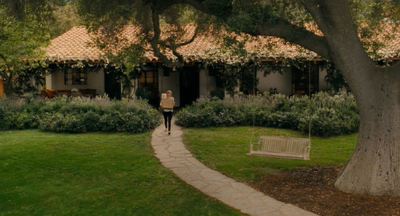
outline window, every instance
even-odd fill
[[[64,72],[64,84],[67,85],[87,85],[88,75],[86,71],[85,73],[83,69],[71,69],[71,70]]]
[[[151,87],[156,88],[158,86],[157,71],[155,70],[151,70],[147,71],[143,71],[139,79],[139,86],[142,87]]]
[[[87,85],[87,73],[82,71],[83,70],[76,70],[78,71],[73,71],[72,74],[71,78],[72,80],[72,85]]]
[[[319,66],[316,64],[312,64],[310,63],[305,65],[299,66],[298,67],[294,66],[292,68],[292,78],[293,90],[293,94],[298,95],[307,95],[316,93],[319,89]]]

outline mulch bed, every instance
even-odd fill
[[[314,168],[310,169],[300,169],[295,171],[266,176],[262,181],[254,185],[256,188],[278,200],[293,204],[307,210],[318,214],[322,216],[400,216],[400,197],[396,198],[384,196],[376,197],[371,196],[353,195],[339,191],[334,187],[334,183],[340,172],[341,168]]]

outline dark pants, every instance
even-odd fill
[[[173,112],[163,112],[164,120],[165,128],[168,128],[168,131],[171,131],[171,119],[172,121]]]

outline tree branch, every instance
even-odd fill
[[[161,29],[159,19],[159,15],[157,10],[153,5],[151,9],[152,14],[151,14],[153,30],[153,36],[150,42],[150,44],[153,50],[155,56],[159,58],[161,61],[162,62],[169,66],[171,65],[171,63],[169,59],[162,53],[158,46],[160,44]]]
[[[355,25],[351,12],[349,0],[337,0],[333,1],[325,0],[298,0],[312,16],[325,36],[327,42],[330,48],[330,56],[335,65],[343,74],[350,87],[358,100],[361,103],[367,104],[371,99],[364,89],[376,87],[377,83],[376,80],[381,78],[384,74],[378,72],[379,68],[373,60],[368,55],[364,48],[358,35],[357,27]]]
[[[163,41],[159,41],[158,43],[165,47],[170,49],[174,56],[177,57],[178,61],[177,64],[182,64],[184,62],[184,58],[183,55],[182,55],[177,51],[177,47],[173,45],[167,44],[167,43]]]
[[[157,6],[152,5],[151,9],[152,13],[153,35],[153,36],[150,42],[151,46],[156,57],[157,57],[164,63],[168,66],[173,66],[172,62],[171,61],[166,55],[162,53],[158,45],[161,45],[165,47],[170,49],[174,56],[177,57],[177,61],[175,65],[180,65],[184,62],[184,58],[177,50],[179,47],[187,45],[193,42],[197,36],[199,31],[197,26],[194,33],[191,38],[186,41],[179,43],[175,44],[174,40],[169,42],[163,41],[161,39],[161,28],[160,24],[159,19],[160,10],[164,10],[167,9],[159,6],[158,4],[158,8],[162,8],[157,10]]]
[[[289,42],[297,44],[309,50],[313,51],[319,55],[323,58],[328,59],[330,58],[329,52],[328,45],[324,37],[319,36],[301,27],[296,26],[281,18],[277,18],[272,22],[264,24],[266,25],[259,26],[254,30],[248,32],[244,31],[243,33],[247,33],[254,36],[272,36],[279,37],[288,41]],[[215,14],[210,14],[210,9],[199,0],[170,0],[170,6],[177,4],[185,4],[189,5],[198,10],[207,14],[213,15]]]
[[[198,34],[198,28],[196,27],[195,31],[191,38],[184,42],[182,42],[177,44],[176,45],[174,41],[170,41],[169,43],[163,42],[160,43],[164,44],[162,45],[170,49],[175,56],[176,56],[178,60],[178,64],[182,64],[184,62],[184,58],[177,50],[178,48],[189,44],[193,42],[196,38]]]
[[[249,33],[255,36],[263,35],[264,36],[274,36],[279,37],[287,41],[292,43],[297,44],[309,50],[313,51],[322,57],[326,59],[330,59],[330,53],[328,44],[325,37],[316,35],[302,27],[299,27],[290,23],[287,21],[282,19],[278,19],[271,23],[266,24],[262,26],[258,26],[254,32],[244,32]]]
[[[196,27],[195,31],[191,38],[184,42],[182,42],[174,45],[177,47],[179,47],[187,45],[193,42],[196,38],[199,32],[198,27]]]
[[[328,44],[332,52],[340,52],[345,56],[350,54],[354,60],[366,62],[371,65],[375,65],[373,61],[367,54],[358,35],[357,29],[353,21],[348,0],[337,0],[333,1],[317,0],[298,0],[312,16],[325,36]],[[341,47],[345,47],[349,49],[341,49]],[[351,54],[347,51],[351,50]]]

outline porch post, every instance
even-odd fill
[[[0,98],[4,97],[5,94],[4,91],[5,93],[4,88],[4,82],[1,76],[0,78]]]

